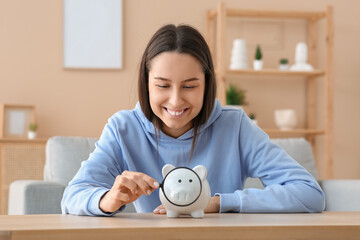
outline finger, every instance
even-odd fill
[[[155,208],[153,211],[154,214],[159,214],[159,208]]]
[[[159,213],[162,214],[166,214],[166,209],[164,208],[160,209],[159,208]]]
[[[159,188],[160,185],[158,181],[148,175],[144,173],[139,172],[125,171],[122,174],[122,175],[131,176],[138,178],[142,178],[151,188],[155,189]]]
[[[136,183],[141,192],[147,195],[150,195],[155,189],[159,187],[159,183],[154,179],[147,175],[143,173],[137,172],[124,172],[123,174],[130,180]]]
[[[150,195],[154,189],[150,186],[147,182],[140,178],[140,179],[135,180],[138,187],[139,191],[141,191],[141,193],[148,195]]]
[[[166,210],[163,205],[161,205],[159,206],[153,210],[154,215],[155,214],[159,214],[166,213]]]
[[[153,178],[147,175],[144,176],[144,182],[145,180],[154,191],[156,189],[159,188],[160,185],[158,181],[157,181]]]
[[[121,191],[124,192],[125,189],[128,189],[131,193],[135,195],[139,192],[137,192],[138,185],[133,181],[127,177],[126,176],[118,175],[116,178],[115,182],[113,186],[113,188]]]

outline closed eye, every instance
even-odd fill
[[[168,87],[170,86],[166,85],[157,84],[156,86],[160,88],[170,88]]]
[[[188,89],[192,89],[196,87],[197,86],[185,86],[182,88]]]

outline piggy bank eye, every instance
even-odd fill
[[[190,184],[192,181],[192,179],[189,179]]]
[[[182,182],[180,178],[178,181],[180,184]]]

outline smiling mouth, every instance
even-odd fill
[[[165,107],[163,108],[172,116],[180,116],[188,110],[190,108],[186,108],[180,111],[178,110],[171,110]]]

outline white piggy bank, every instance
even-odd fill
[[[204,211],[210,200],[211,193],[209,184],[206,179],[207,171],[205,167],[200,164],[192,169],[184,167],[179,167],[175,168],[172,164],[166,164],[161,171],[164,178],[159,193],[160,200],[165,208],[168,217],[177,217],[181,214],[189,214],[195,218],[202,218],[204,215]]]

